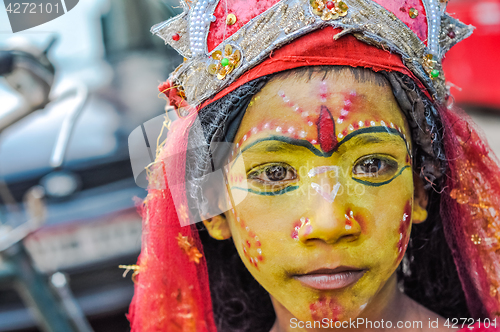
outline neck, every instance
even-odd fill
[[[405,312],[402,308],[406,307],[406,296],[397,289],[397,277],[395,273],[389,279],[384,286],[375,296],[358,317],[351,317],[353,320],[364,319],[364,321],[381,322],[393,321],[393,328],[397,321],[404,320]],[[317,332],[330,330],[323,328],[315,329],[298,328],[290,322],[298,322],[299,320],[277,301],[271,297],[277,318],[273,327],[270,332],[296,332],[300,331]],[[384,329],[367,328],[358,326],[357,328],[343,328],[344,331],[384,331]],[[339,330],[337,327],[331,330]]]

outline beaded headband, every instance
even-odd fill
[[[152,27],[151,31],[163,39],[186,59],[171,75],[169,79],[183,93],[189,105],[198,105],[231,84],[244,73],[264,60],[274,50],[307,33],[329,26],[343,30],[332,38],[336,40],[349,32],[364,42],[400,55],[405,66],[421,81],[435,101],[443,103],[448,93],[441,64],[444,54],[455,44],[471,35],[474,28],[466,25],[445,13],[446,1],[434,0],[407,0],[403,1],[385,0],[259,0],[252,4],[243,0],[181,0],[183,13]]]

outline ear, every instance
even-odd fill
[[[427,210],[428,200],[428,196],[427,192],[424,188],[424,184],[422,179],[418,174],[414,172],[413,176],[414,184],[414,197],[413,212],[412,223],[417,224],[424,222],[428,216]]]
[[[228,222],[224,214],[220,214],[211,218],[205,219],[204,218],[203,223],[207,229],[211,237],[218,240],[225,240],[230,238],[231,234]]]

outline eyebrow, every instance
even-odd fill
[[[352,140],[354,144],[358,145],[372,143],[381,143],[385,141],[374,135],[370,135],[360,136],[360,135],[372,133],[387,133],[399,137],[405,144],[408,154],[409,152],[408,144],[402,133],[395,129],[382,126],[359,129],[347,135],[338,145],[335,149],[328,153],[323,152],[315,147],[313,144],[306,140],[292,138],[285,136],[278,136],[274,135],[266,138],[259,139],[251,143],[240,151],[235,158],[233,162],[243,153],[251,149],[253,153],[276,152],[293,152],[296,146],[305,147],[317,156],[324,157],[330,157],[333,153],[337,152],[342,145]],[[267,141],[281,142],[266,145],[260,144]]]

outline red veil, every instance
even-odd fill
[[[335,41],[333,36],[341,31],[328,27],[309,33],[274,51],[262,62],[246,72],[230,85],[197,107],[191,107],[186,103],[182,90],[171,82],[164,83],[159,89],[168,97],[171,106],[190,109],[190,114],[172,123],[167,140],[150,171],[149,181],[152,185],[140,209],[143,219],[142,251],[138,261],[139,273],[136,279],[135,293],[128,316],[133,331],[187,331],[216,332],[213,315],[206,263],[202,247],[195,225],[189,225],[189,213],[186,200],[174,203],[173,197],[182,197],[186,190],[183,184],[167,186],[167,179],[184,179],[189,131],[195,120],[197,111],[207,104],[219,99],[245,83],[262,76],[298,67],[324,65],[339,65],[370,68],[375,71],[396,71],[411,77],[429,98],[431,94],[397,54],[371,46],[347,34]],[[458,114],[447,106],[437,106],[443,126],[444,147],[448,164],[441,201],[442,220],[448,244],[452,252],[470,312],[475,317],[500,317],[500,217],[500,169],[490,149],[466,116]]]

